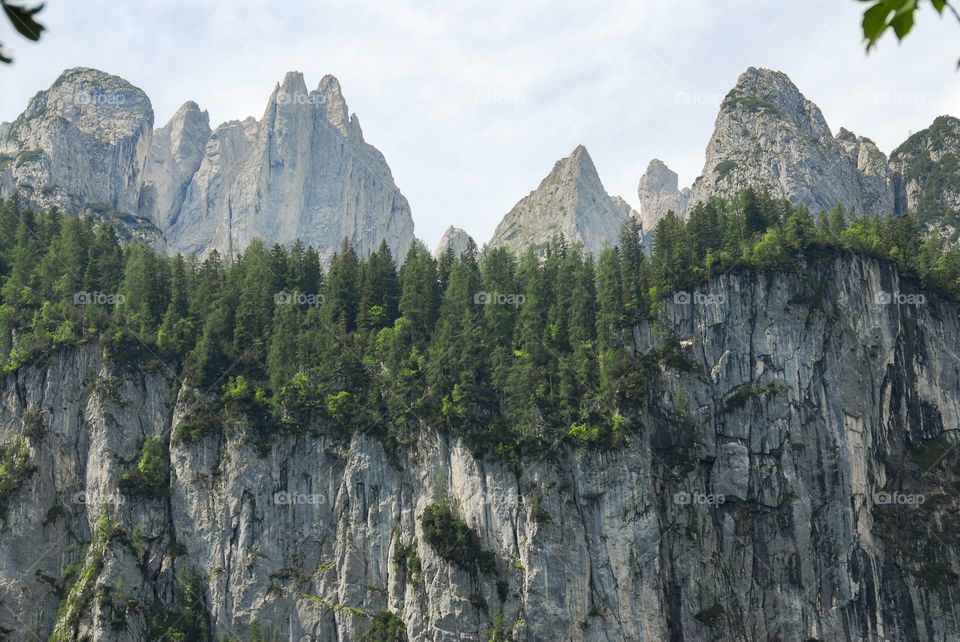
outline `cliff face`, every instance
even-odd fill
[[[899,202],[900,210],[916,212],[923,220],[944,226],[945,232],[954,234],[960,222],[960,119],[949,116],[941,116],[935,120],[931,127],[913,135],[891,154],[891,165],[897,172],[900,183]]]
[[[547,444],[540,458],[518,467],[472,455],[457,440],[425,428],[419,444],[393,453],[367,435],[339,443],[317,425],[301,433],[272,435],[265,450],[253,447],[242,426],[224,426],[195,440],[172,438],[162,485],[147,492],[122,477],[137,466],[146,437],[183,434],[203,416],[202,403],[164,368],[124,367],[93,345],[62,351],[6,377],[0,388],[0,443],[28,443],[31,470],[9,498],[0,541],[0,618],[14,640],[57,631],[64,639],[147,640],[150,615],[193,607],[215,638],[249,639],[253,623],[286,639],[355,640],[386,609],[399,616],[411,640],[489,640],[497,630],[528,640],[954,640],[960,635],[955,439],[960,420],[960,319],[956,305],[908,297],[916,292],[888,266],[850,257],[832,259],[794,275],[730,273],[661,305],[659,321],[635,327],[633,345],[638,363],[655,359],[652,405],[634,409],[641,427],[618,450],[594,451]],[[493,572],[470,574],[440,557],[429,543],[419,516],[439,499],[452,503],[495,558]],[[187,586],[198,599],[183,604]],[[58,594],[72,573],[72,590]]]
[[[300,240],[315,247],[323,256],[333,255],[345,237],[362,256],[370,255],[386,239],[396,259],[401,262],[414,236],[410,209],[381,153],[365,142],[356,115],[350,115],[336,78],[326,75],[315,90],[308,92],[301,73],[289,73],[271,95],[262,119],[227,122],[211,132],[208,115],[192,102],[186,103],[165,126],[153,131],[153,112],[147,95],[123,79],[92,69],[66,70],[50,89],[37,94],[17,121],[0,125],[0,198],[18,194],[34,207],[57,206],[68,212],[120,213],[108,218],[122,230],[132,225],[152,227],[150,235],[137,228],[136,235],[147,236],[156,248],[189,255],[243,250],[253,238],[261,238],[269,245]]]
[[[121,212],[135,213],[152,134],[153,114],[149,99],[142,91],[121,78],[91,69],[78,68],[65,71],[49,89],[34,96],[24,113],[12,123],[0,130],[0,195],[7,197],[17,191],[27,201],[37,207],[57,206],[69,212],[76,212],[88,205],[105,206]]]
[[[271,243],[290,243],[299,239],[329,257],[346,237],[361,256],[369,255],[386,239],[395,258],[402,260],[413,239],[413,223],[408,203],[394,183],[389,167],[380,152],[365,142],[356,116],[350,117],[337,80],[331,76],[324,77],[316,89],[308,92],[301,73],[289,73],[271,95],[261,121],[230,122],[217,128],[207,145],[206,153],[188,186],[179,213],[170,217],[172,224],[168,234],[171,244],[184,252],[204,254],[216,248],[222,253],[232,248],[241,249],[257,236]]]

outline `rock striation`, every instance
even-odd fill
[[[262,451],[245,439],[243,425],[191,439],[177,438],[198,415],[198,397],[163,368],[115,363],[95,344],[60,350],[0,381],[0,444],[23,438],[35,469],[8,498],[0,541],[0,620],[12,639],[47,639],[55,628],[71,640],[150,641],[149,618],[174,610],[188,578],[208,639],[270,639],[360,640],[376,614],[391,610],[410,639],[441,642],[499,639],[605,642],[643,640],[839,640],[948,642],[960,638],[960,606],[955,598],[958,557],[954,487],[958,480],[950,450],[960,419],[960,318],[956,305],[930,296],[923,305],[876,304],[878,292],[906,292],[912,286],[887,264],[847,256],[822,260],[795,273],[732,273],[710,279],[701,289],[721,304],[662,302],[656,320],[634,328],[634,359],[654,358],[652,405],[628,410],[642,428],[613,450],[590,450],[559,444],[522,465],[474,455],[454,436],[426,429],[419,442],[392,453],[368,434],[340,442],[320,423],[299,434],[279,432]],[[441,558],[426,541],[419,515],[440,498],[451,503],[496,559],[494,573],[470,573]],[[151,495],[123,492],[121,481],[150,435],[168,441],[166,486]],[[925,494],[922,506],[890,499]]]
[[[517,203],[498,225],[489,243],[490,247],[507,247],[518,254],[530,246],[542,247],[558,234],[571,242],[581,242],[587,252],[597,253],[606,245],[616,245],[624,225],[637,215],[623,199],[609,196],[603,186],[592,159],[584,146],[580,145],[567,157],[558,161],[536,189]]]
[[[179,215],[187,190],[203,159],[211,133],[208,112],[200,110],[197,104],[191,101],[184,104],[174,115],[167,124],[154,132],[138,206],[139,214],[151,221],[162,231],[168,230]]]
[[[212,133],[203,159],[188,186],[179,214],[175,215],[167,236],[172,246],[185,253],[205,254],[215,249],[223,253],[241,249],[258,236],[268,243],[291,243],[298,239],[317,248],[323,256],[330,256],[346,238],[361,255],[370,255],[385,239],[395,257],[401,261],[413,239],[413,223],[408,203],[400,192],[381,153],[365,142],[357,117],[350,116],[338,82],[331,76],[324,77],[316,89],[308,92],[302,74],[290,72],[273,91],[261,120],[225,123]]]

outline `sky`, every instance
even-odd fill
[[[39,20],[49,28],[39,44],[28,43],[0,24],[0,41],[15,54],[15,64],[0,67],[0,121],[13,121],[34,93],[49,86],[64,69],[83,65],[118,75],[143,89],[152,100],[157,126],[164,124],[184,101],[193,100],[210,113],[211,124],[262,114],[269,94],[287,70],[302,71],[311,89],[328,73],[338,76],[351,111],[358,115],[366,140],[384,153],[400,189],[410,201],[417,235],[432,247],[449,224],[464,228],[482,245],[510,207],[538,185],[558,160],[583,143],[593,158],[607,191],[638,207],[637,184],[651,158],[660,158],[679,174],[681,185],[689,185],[700,173],[719,103],[747,66],[784,70],[807,97],[819,105],[834,132],[842,126],[873,139],[886,153],[941,114],[960,115],[960,24],[950,16],[939,17],[924,3],[913,33],[901,44],[890,33],[867,57],[858,26],[864,5],[854,0],[549,0],[466,1],[326,0],[269,2],[238,0],[108,2],[104,0],[48,0]]]

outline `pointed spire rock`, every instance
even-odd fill
[[[211,132],[208,113],[201,110],[195,102],[189,101],[179,108],[167,124],[154,132],[144,175],[144,184],[140,194],[138,209],[140,214],[154,223],[162,232],[168,229],[183,203],[189,183],[201,164]]]
[[[751,67],[743,73],[721,104],[714,131],[707,148],[703,172],[691,188],[690,203],[707,200],[711,195],[730,196],[748,187],[767,189],[774,195],[805,206],[816,212],[842,204],[850,212],[884,213],[893,210],[893,192],[882,177],[870,174],[868,168],[861,168],[858,162],[832,134],[819,108],[804,96],[783,72]]]
[[[682,190],[678,189],[678,175],[659,159],[652,159],[648,165],[647,169],[639,183],[638,190],[640,205],[639,217],[645,233],[652,233],[658,221],[669,211],[673,211],[682,217],[685,213],[690,192],[689,187]]]
[[[592,159],[584,146],[578,145],[567,158],[558,161],[536,189],[518,202],[499,224],[489,244],[493,247],[507,247],[519,254],[529,246],[540,247],[545,245],[558,233],[571,242],[582,242],[587,252],[596,253],[606,245],[615,245],[624,226],[635,213],[622,199],[614,200],[605,191]]]
[[[453,226],[449,226],[442,236],[433,253],[434,258],[438,259],[449,250],[453,251],[454,256],[459,256],[474,242],[472,238],[468,233],[461,229]]]
[[[345,237],[362,257],[373,253],[385,239],[394,257],[401,261],[413,240],[413,222],[408,202],[397,187],[382,153],[363,141],[358,126],[352,126],[338,80],[327,75],[309,95],[302,74],[290,72],[272,93],[262,120],[227,123],[213,132],[201,163],[187,188],[183,204],[167,234],[171,245],[186,254],[242,249],[256,237],[268,243],[288,244],[298,239],[315,247],[326,257],[333,255]]]

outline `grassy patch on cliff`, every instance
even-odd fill
[[[31,463],[29,447],[25,440],[18,438],[0,446],[0,516],[4,515],[13,496],[32,473],[36,471],[36,467]]]
[[[443,502],[428,505],[420,516],[421,526],[425,540],[441,558],[476,576],[481,573],[491,574],[496,572],[496,557],[494,553],[482,547],[479,535],[460,517],[456,514],[450,504]]]

